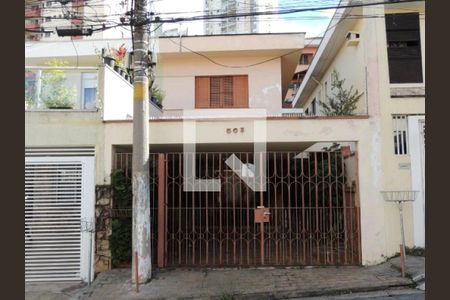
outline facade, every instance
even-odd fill
[[[287,93],[286,94],[283,103],[283,107],[288,108],[292,107],[292,102],[296,94],[311,63],[314,55],[318,49],[321,39],[319,38],[306,38],[305,41],[305,46],[300,57],[299,61]],[[309,111],[307,112],[304,113],[309,113]]]
[[[112,22],[117,22],[120,14],[124,14],[130,7],[130,1],[110,0],[104,0],[89,4],[82,0],[70,1],[27,0],[25,3],[25,41],[53,41],[70,40],[70,37],[58,37],[56,31],[56,27],[69,28],[94,26],[94,28],[98,28],[107,23],[107,27]],[[82,36],[72,37],[72,39],[96,39],[125,38],[130,37],[130,32],[120,27],[109,29],[105,31],[96,31],[90,36]]]
[[[325,95],[331,95],[331,72],[337,70],[349,89],[351,85],[363,94],[355,113],[367,113],[372,127],[366,134],[375,142],[370,159],[378,162],[369,177],[363,179],[375,182],[378,193],[370,202],[370,214],[383,221],[379,225],[366,230],[373,230],[381,246],[388,254],[398,251],[400,224],[397,206],[383,200],[382,191],[413,191],[417,194],[414,203],[405,203],[405,230],[407,246],[425,247],[425,197],[424,174],[425,162],[424,158],[425,140],[425,25],[424,2],[408,4],[396,4],[353,9],[352,13],[358,14],[384,16],[380,18],[335,20],[330,23],[328,30],[293,101],[294,107],[301,107],[319,116],[324,114],[318,102],[325,101]],[[408,193],[403,193],[405,199],[409,199]],[[369,217],[363,212],[362,219]]]
[[[151,226],[152,264],[158,268],[173,267],[356,265],[370,265],[380,263],[397,252],[400,239],[398,210],[394,204],[384,201],[382,191],[423,190],[423,174],[423,135],[417,134],[424,112],[424,83],[390,84],[390,55],[386,47],[386,22],[391,16],[384,18],[344,19],[335,27],[338,17],[333,19],[293,100],[293,107],[308,109],[334,68],[339,70],[347,81],[363,92],[353,115],[326,116],[318,109],[316,114],[284,114],[282,104],[305,46],[304,33],[254,34],[212,36],[162,37],[155,41],[154,47],[157,58],[154,83],[165,93],[162,110],[152,105],[149,117]],[[25,260],[27,281],[82,279],[89,281],[94,273],[111,269],[111,250],[109,240],[113,220],[130,212],[130,207],[118,207],[114,199],[112,174],[119,169],[130,179],[132,147],[132,85],[100,60],[94,51],[107,41],[88,42],[83,40],[74,42],[82,54],[77,58],[69,49],[71,41],[32,47],[27,50],[26,71],[38,74],[31,90],[43,106],[31,106],[25,113],[26,177]],[[47,108],[41,92],[47,83],[43,48],[51,58],[56,51],[72,65],[62,70],[68,84],[70,71],[76,73],[78,107],[74,109]],[[420,194],[420,200],[405,206],[406,246],[421,245],[416,206],[424,205],[424,197]],[[423,12],[423,4],[413,4],[359,7],[358,14],[388,14],[408,10]],[[424,68],[424,18],[419,13],[421,62]],[[349,41],[346,37],[349,31],[358,35],[358,39]],[[402,41],[394,40],[396,49],[406,46]],[[95,94],[87,107],[85,97]],[[340,17],[349,11],[336,11]],[[405,79],[395,72],[395,78]]]
[[[204,35],[230,34],[246,34],[258,32],[258,24],[255,16],[251,16],[247,17],[239,17],[222,19],[206,20],[204,24]],[[214,0],[204,0],[204,9],[208,15],[228,14],[245,13],[251,13],[257,11],[257,0],[232,1]]]

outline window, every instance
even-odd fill
[[[85,109],[94,109],[96,105],[97,82],[97,74],[95,73],[83,73],[82,76],[82,107]]]
[[[393,115],[393,123],[394,145],[394,151],[395,155],[407,155],[408,153],[408,144],[407,119],[407,115]]]
[[[315,97],[311,103],[311,114],[315,116],[316,114],[317,116],[317,102]]]
[[[51,22],[51,17],[45,17],[45,22]]]
[[[196,108],[248,108],[248,75],[237,75],[235,76],[199,76],[195,78],[195,92]]]
[[[300,58],[300,59],[299,63],[302,65],[309,65],[311,63],[312,55],[313,54],[302,54]]]
[[[422,64],[421,53],[420,36],[419,13],[403,13],[401,14],[386,14],[385,18],[386,26],[387,47],[390,83],[419,83],[423,82],[422,73]]]
[[[45,32],[45,37],[50,37],[51,35],[51,33],[49,32]]]

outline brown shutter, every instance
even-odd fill
[[[210,106],[210,78],[208,77],[195,77],[195,107],[198,108],[209,108]]]
[[[233,76],[233,89],[234,107],[239,108],[248,108],[248,76],[246,75],[240,75],[236,76]]]

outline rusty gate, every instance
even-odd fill
[[[248,266],[271,265],[345,265],[361,263],[359,209],[356,188],[356,163],[347,163],[348,158],[356,161],[356,155],[350,157],[341,151],[304,153],[292,152],[268,152],[266,156],[266,192],[254,192],[224,161],[233,154],[250,167],[254,162],[253,152],[231,153],[205,152],[192,154],[196,161],[195,176],[199,179],[221,179],[221,188],[219,192],[184,192],[183,187],[183,153],[168,153],[150,156],[157,166],[157,172],[151,172],[154,191],[152,201],[152,225],[156,234],[152,236],[156,246],[158,267],[197,266]]]

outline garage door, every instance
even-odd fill
[[[92,262],[93,244],[93,233],[85,230],[86,224],[93,227],[95,207],[95,185],[94,172],[95,154],[93,148],[49,149],[35,149],[27,148],[25,162],[25,281],[56,281],[79,280],[85,281],[93,276]]]

